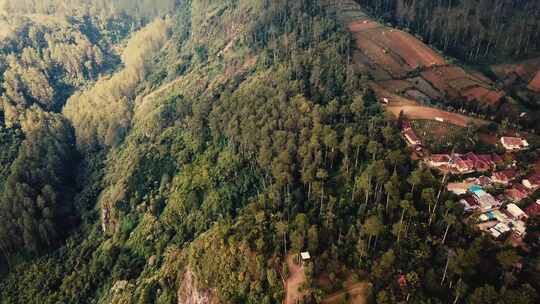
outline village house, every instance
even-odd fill
[[[466,212],[472,212],[476,210],[480,207],[478,201],[472,196],[469,196],[465,197],[458,202],[462,205],[463,205],[465,213]]]
[[[470,173],[474,172],[474,162],[471,160],[462,158],[461,155],[456,154],[452,156],[452,164],[454,169],[459,173],[463,174]]]
[[[527,214],[520,208],[515,204],[511,203],[506,206],[506,210],[512,219],[517,220],[523,220],[527,218]]]
[[[533,203],[526,208],[525,208],[524,212],[526,213],[528,217],[531,217],[536,215],[540,215],[540,199]]]
[[[519,184],[515,184],[510,188],[505,191],[505,196],[511,201],[516,203],[528,197],[529,193],[527,189],[523,185]]]
[[[494,183],[497,183],[505,185],[512,181],[516,178],[517,174],[516,170],[512,169],[508,169],[506,170],[495,172],[493,173],[491,179]]]
[[[509,226],[508,228],[508,225],[503,223],[499,223],[493,227],[489,229],[489,233],[496,239],[500,239],[507,235],[511,230]]]
[[[512,221],[510,224],[511,228],[513,231],[515,236],[519,238],[524,236],[526,232],[526,226],[525,222],[521,220],[516,220],[518,221]]]
[[[525,139],[516,137],[502,137],[501,139],[501,143],[506,150],[511,151],[517,151],[522,150],[528,148],[529,144],[528,143]]]
[[[477,178],[472,177],[465,180],[468,184],[469,183],[483,187],[491,186],[490,185],[494,183],[492,182],[490,178],[484,175],[481,176]]]
[[[535,191],[540,188],[540,174],[534,174],[525,178],[522,182],[522,183],[525,187],[531,191]]]
[[[490,170],[491,169],[491,165],[480,158],[479,156],[472,152],[469,152],[463,156],[463,159],[470,161],[473,164],[475,171],[481,172]]]
[[[432,167],[437,167],[448,166],[451,160],[451,157],[447,154],[436,154],[429,156],[427,160],[427,164]]]
[[[403,132],[409,130],[413,129],[412,128],[412,124],[408,121],[404,120],[403,122],[402,120],[402,124],[401,127]]]
[[[415,146],[419,146],[421,145],[421,141],[412,129],[409,129],[405,131],[404,130],[403,134],[405,138],[409,145]]]
[[[473,195],[474,199],[478,202],[479,206],[483,212],[484,211],[490,210],[498,207],[502,204],[490,194],[485,191],[480,187],[476,185],[474,185],[469,188],[469,193],[470,191]]]
[[[467,194],[470,186],[470,184],[466,183],[448,183],[447,188],[448,191],[452,192],[458,196]]]
[[[495,154],[491,155],[487,154],[480,155],[470,152],[464,155],[460,154],[452,154],[452,156],[445,154],[436,154],[432,155],[426,159],[426,163],[431,167],[437,168],[442,170],[451,169],[454,173],[465,174],[475,172],[484,172],[494,170],[498,164],[502,163],[503,159],[499,156]]]

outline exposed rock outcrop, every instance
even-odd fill
[[[219,300],[211,290],[206,290],[202,289],[195,276],[189,268],[183,275],[182,280],[179,287],[177,296],[178,300],[178,304],[220,304]]]

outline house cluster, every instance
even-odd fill
[[[494,154],[476,154],[472,152],[464,154],[435,154],[426,158],[426,162],[428,166],[439,169],[439,170],[456,174],[467,174],[477,172],[485,172],[495,170],[497,166],[503,164],[504,160],[500,155]]]
[[[530,197],[535,191],[540,189],[540,174],[532,174],[520,180],[516,168],[515,163],[503,170],[499,169],[505,165],[505,159],[499,154],[477,154],[473,152],[463,154],[452,153],[448,154],[433,154],[423,158],[426,165],[444,172],[456,175],[474,174],[483,176],[467,178],[460,182],[448,183],[448,190],[458,195],[460,204],[462,204],[466,212],[473,213],[478,216],[478,227],[496,239],[502,239],[512,234],[516,240],[520,240],[526,233],[526,220],[533,215],[540,214],[540,199],[523,210],[519,206],[523,205],[523,200]],[[401,127],[403,136],[408,145],[412,147],[418,156],[423,156],[423,146],[421,140],[414,131],[409,121],[404,121]],[[529,149],[529,144],[525,139],[517,137],[501,137],[499,143],[509,152],[514,152]],[[500,190],[503,186],[503,191],[491,191],[495,189]],[[490,193],[501,193],[496,196]]]
[[[526,219],[535,214],[540,214],[540,200],[532,204],[523,210],[518,206],[524,199],[529,197],[536,191],[540,189],[540,174],[531,174],[518,181],[518,174],[515,169],[512,168],[500,171],[493,172],[490,177],[486,176],[482,176],[475,178],[469,178],[459,183],[449,183],[448,190],[460,196],[460,204],[462,204],[466,212],[473,212],[480,215],[478,217],[479,222],[478,225],[480,229],[487,232],[496,239],[500,239],[513,233],[514,237],[519,239],[524,236],[526,228]],[[496,197],[488,193],[488,189],[496,184],[505,187],[504,192]]]

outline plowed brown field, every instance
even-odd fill
[[[355,33],[375,28],[383,27],[380,23],[372,21],[366,20],[362,20],[364,21],[355,21],[349,24],[348,28],[351,33]]]
[[[369,18],[363,11],[361,7],[352,0],[340,0],[340,5],[344,8],[346,16],[358,16],[350,18],[342,18],[356,42],[353,58],[357,72],[368,73],[373,81],[370,85],[380,100],[387,98],[390,103],[387,108],[395,114],[402,110],[406,111],[415,118],[424,119],[434,119],[435,115],[444,117],[448,116],[448,120],[457,125],[463,126],[469,121],[462,115],[445,112],[441,110],[422,107],[413,108],[421,104],[428,104],[436,100],[445,100],[458,104],[462,101],[479,104],[487,107],[497,107],[501,102],[505,94],[494,87],[494,82],[477,72],[473,73],[448,61],[441,55],[414,36],[404,31],[389,27]],[[410,107],[398,109],[405,104]],[[512,70],[506,66],[504,70]],[[396,109],[396,102],[400,103]],[[522,67],[524,73],[527,69]],[[351,14],[356,10],[357,14]]]

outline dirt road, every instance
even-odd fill
[[[289,276],[285,283],[286,296],[283,304],[295,304],[305,295],[299,291],[300,287],[305,281],[305,276],[303,267],[294,263],[294,256],[290,254],[287,258],[287,263],[289,270]]]
[[[367,299],[368,283],[364,282],[360,282],[353,284],[349,285],[344,291],[335,293],[330,295],[320,303],[325,304],[333,304],[342,303],[343,299],[347,299],[347,294],[350,300],[349,303],[354,304],[367,304]]]
[[[407,118],[411,120],[416,120],[420,119],[425,120],[436,120],[436,118],[442,118],[444,122],[456,125],[462,127],[466,127],[470,123],[481,125],[487,124],[488,122],[484,120],[479,119],[466,116],[461,114],[449,112],[434,108],[423,106],[391,104],[387,108],[387,110],[394,114],[397,118],[402,110]]]

